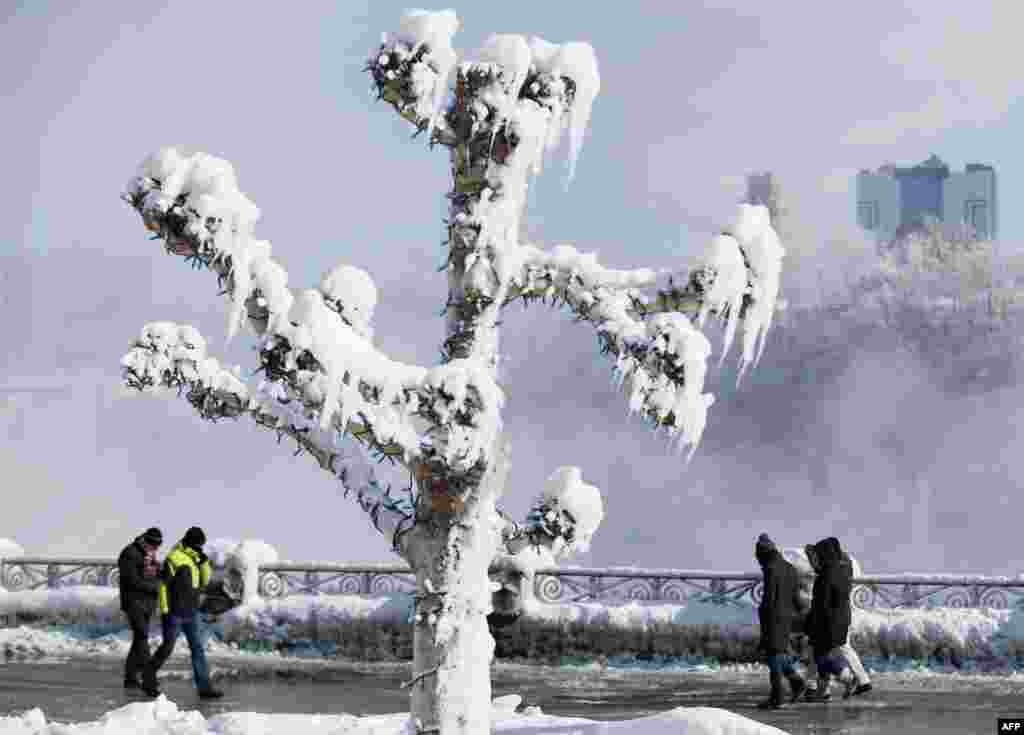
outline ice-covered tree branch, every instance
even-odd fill
[[[344,264],[326,274],[317,288],[292,293],[285,269],[271,257],[270,243],[251,237],[259,211],[238,189],[231,164],[202,153],[184,157],[174,149],[162,149],[144,162],[124,197],[141,215],[147,227],[165,240],[169,249],[217,272],[233,302],[229,333],[234,333],[244,313],[260,338],[260,368],[285,396],[317,414],[321,428],[336,426],[383,454],[407,463],[419,460],[440,464],[458,473],[471,471],[486,451],[496,427],[502,397],[492,377],[469,361],[459,360],[430,370],[389,360],[372,345],[370,319],[376,303],[376,289],[368,273]]]
[[[722,357],[728,352],[738,323],[743,320],[744,332],[741,373],[759,358],[774,309],[783,252],[764,207],[742,204],[727,233],[716,236],[683,287],[671,280],[658,286],[656,273],[647,269],[617,270],[601,267],[594,253],[580,253],[566,244],[547,252],[524,244],[515,251],[519,264],[505,303],[521,298],[526,304],[535,299],[568,306],[577,319],[595,325],[602,351],[616,358],[616,374],[629,390],[631,411],[639,412],[692,450],[701,438],[713,396],[702,392],[711,345],[699,330],[710,313],[727,321]],[[656,286],[653,297],[642,291]]]
[[[582,481],[582,470],[575,466],[564,466],[557,469],[548,479],[542,491],[533,502],[523,524],[515,522],[499,512],[499,526],[502,552],[512,555],[516,555],[529,549],[540,550],[553,562],[562,557],[578,552],[586,552],[604,517],[603,501],[599,489]]]
[[[450,41],[458,27],[458,19],[453,11],[430,13],[423,11],[408,11],[401,19],[398,32],[384,38],[375,57],[368,61],[366,69],[372,75],[378,98],[390,104],[401,117],[414,125],[418,132],[429,131],[431,143],[440,143],[447,146],[455,146],[456,136],[440,113],[447,94],[448,80],[457,58]]]
[[[347,495],[351,492],[379,531],[389,539],[396,551],[404,555],[402,537],[414,522],[413,503],[410,497],[394,496],[378,483],[362,452],[353,446],[345,447],[336,431],[323,429],[319,423],[316,410],[286,396],[278,384],[264,381],[254,388],[242,379],[238,368],[229,369],[207,354],[205,338],[192,326],[161,322],[146,325],[134,345],[120,361],[126,386],[142,391],[175,390],[184,396],[202,418],[214,421],[224,418],[237,419],[246,415],[261,426],[296,442],[298,453],[306,453],[315,459],[319,466],[341,482]],[[353,421],[349,431],[370,449],[385,453],[388,447],[377,444],[371,428]]]

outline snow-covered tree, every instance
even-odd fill
[[[340,481],[417,576],[410,732],[489,733],[491,638],[485,618],[491,606],[488,569],[496,559],[513,560],[531,554],[551,559],[587,545],[604,515],[599,491],[583,482],[579,468],[558,468],[522,525],[507,520],[496,508],[509,465],[508,443],[501,436],[502,390],[498,382],[498,339],[503,310],[513,302],[553,301],[592,326],[628,394],[630,407],[691,452],[698,446],[713,397],[702,390],[711,345],[699,329],[709,315],[725,320],[725,355],[741,320],[744,326],[741,369],[758,361],[772,316],[783,252],[765,207],[743,204],[727,230],[714,238],[700,265],[680,280],[649,270],[613,270],[600,265],[596,256],[564,244],[549,250],[519,241],[519,224],[531,176],[540,172],[546,154],[567,137],[569,177],[573,175],[600,82],[595,52],[587,43],[556,44],[514,35],[492,35],[479,51],[460,62],[450,43],[459,22],[453,12],[409,11],[366,66],[379,96],[450,157],[454,184],[449,194],[446,325],[441,364],[430,368],[394,362],[373,345],[371,322],[377,293],[369,274],[349,264],[335,267],[313,289],[293,290],[269,243],[253,234],[260,210],[239,190],[231,164],[213,156],[162,149],[145,160],[124,196],[169,251],[213,272],[230,299],[229,336],[247,323],[259,341],[259,379],[249,380],[207,354],[205,340],[194,328],[170,323],[148,323],[122,362],[126,383],[138,389],[175,388],[207,419],[247,417],[281,437],[288,437]],[[361,449],[407,466],[414,481],[407,493],[393,494],[374,479]]]
[[[879,245],[877,266],[852,285],[852,301],[878,308],[883,322],[897,333],[906,346],[929,362],[944,365],[952,358],[982,358],[1006,336],[1015,342],[1016,313],[1021,299],[1018,281],[1021,271],[1020,263],[999,256],[996,243],[977,239],[969,230],[961,227],[949,228],[936,221],[929,221],[902,236]]]

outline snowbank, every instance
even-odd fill
[[[80,586],[50,589],[21,590],[13,592],[0,591],[0,616],[15,616],[28,621],[39,620],[50,622],[112,622],[120,619],[120,602],[118,588],[84,585]]]
[[[0,559],[8,559],[25,555],[24,554],[24,549],[13,540],[5,538],[0,538]]]
[[[695,656],[722,661],[757,661],[757,611],[747,603],[720,604],[711,600],[691,599],[682,604],[658,604],[636,601],[612,604],[577,602],[547,604],[531,600],[524,601],[524,614],[516,623],[495,631],[497,656],[555,662],[567,656],[599,658],[637,654],[666,658]],[[275,599],[251,597],[245,604],[227,613],[215,627],[219,641],[253,649],[275,650],[294,655],[339,656],[367,660],[403,660],[411,656],[411,597],[404,593],[368,597],[359,595],[292,595]],[[854,608],[850,639],[864,657],[930,660],[959,667],[970,661],[1007,664],[1024,657],[1024,609],[934,608],[887,610]],[[37,630],[38,636],[29,640],[19,633],[19,649],[33,655],[61,654],[78,642],[92,647],[98,638],[116,631],[120,637],[125,631],[116,588],[86,586],[0,593],[0,622],[70,625],[78,637],[54,633],[52,649],[46,638],[55,629]],[[0,646],[15,633],[0,629]]]
[[[259,566],[273,564],[279,561],[279,555],[275,548],[260,540],[246,540],[228,553],[225,559],[225,574],[230,580],[234,574],[241,578],[243,585],[243,602],[247,604],[259,600]]]
[[[407,714],[380,715],[376,716],[267,714],[238,712],[216,715],[207,719],[198,711],[181,709],[163,695],[154,701],[133,703],[107,713],[97,722],[66,725],[48,723],[44,713],[37,708],[16,716],[0,717],[0,731],[6,735],[135,735],[140,732],[149,735],[281,735],[301,732],[307,735],[400,735],[407,732]],[[786,735],[783,731],[725,710],[707,707],[677,708],[658,715],[629,721],[605,722],[545,715],[536,706],[516,714],[520,697],[513,695],[495,700],[492,707],[493,732],[513,732],[519,735],[567,733],[612,733],[624,735],[711,735]]]
[[[216,538],[207,542],[204,546],[204,551],[210,559],[212,565],[216,568],[222,568],[226,566],[229,555],[238,547],[239,543],[237,540],[229,538]]]

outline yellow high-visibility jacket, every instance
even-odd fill
[[[208,585],[212,574],[212,566],[205,554],[180,543],[173,548],[164,561],[163,578],[159,592],[160,615],[172,614],[184,617],[191,617],[199,605],[200,592]]]

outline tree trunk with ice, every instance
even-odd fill
[[[529,178],[540,172],[545,154],[567,136],[571,179],[600,81],[593,49],[583,42],[560,45],[513,35],[492,35],[474,57],[459,63],[450,42],[459,24],[453,12],[409,11],[392,39],[385,39],[367,66],[380,97],[450,155],[453,181],[448,218],[446,331],[440,365],[428,368],[394,362],[373,346],[371,320],[377,292],[370,275],[348,264],[333,268],[315,288],[293,291],[268,242],[253,237],[259,211],[239,189],[230,163],[201,153],[187,156],[166,148],[147,158],[123,195],[168,251],[214,273],[231,300],[228,333],[246,323],[259,341],[259,380],[248,381],[207,354],[205,339],[192,327],[165,322],[147,324],[122,362],[126,384],[140,390],[176,389],[206,419],[248,417],[298,446],[337,479],[416,574],[410,732],[474,735],[490,732],[490,666],[494,644],[485,619],[492,606],[488,570],[495,564],[525,569],[587,547],[604,514],[600,492],[583,482],[578,467],[556,469],[522,525],[511,522],[496,509],[509,468],[509,447],[501,435],[502,392],[499,386],[499,327],[503,309],[517,300],[559,303],[595,329],[601,351],[614,359],[617,378],[628,390],[630,409],[692,451],[699,443],[713,396],[702,391],[710,344],[699,329],[709,315],[726,320],[725,355],[740,321],[744,328],[741,367],[757,362],[774,309],[782,250],[764,207],[743,205],[727,232],[715,237],[701,264],[679,282],[647,270],[611,270],[566,244],[547,251],[518,241]],[[407,467],[414,481],[402,493],[380,485],[366,460],[366,453]]]

